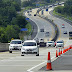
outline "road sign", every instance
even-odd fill
[[[40,4],[36,4],[36,6],[40,6]]]
[[[48,11],[48,8],[45,10]]]
[[[14,38],[10,39],[13,40],[14,40]]]
[[[27,28],[23,28],[19,31],[28,31],[28,29]]]
[[[26,18],[24,19],[29,20],[29,18]]]

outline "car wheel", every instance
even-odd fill
[[[25,55],[20,55],[23,56]]]
[[[53,47],[55,47],[54,45]]]
[[[9,53],[12,53],[12,51],[9,51]]]
[[[38,56],[39,56],[39,54],[35,55]]]

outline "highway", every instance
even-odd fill
[[[70,45],[67,43],[72,40],[69,40],[69,31],[72,31],[72,26],[68,23],[61,19],[53,16],[51,13],[51,12],[54,8],[55,7],[51,7],[51,9],[50,7],[48,12],[46,12],[46,9],[42,9],[44,10],[44,15],[43,16],[47,17],[49,19],[53,20],[54,23],[58,26],[60,33],[58,40],[64,40],[65,46],[66,46]],[[67,31],[67,34],[63,34],[63,31]],[[65,28],[62,28],[62,24],[66,25],[65,26]],[[40,15],[41,15],[41,14],[40,13]]]
[[[55,54],[56,49],[54,48],[41,48],[39,49],[40,53],[39,51],[40,55],[41,56],[29,55],[21,56],[21,53],[19,52],[14,52],[11,54],[8,52],[6,52],[2,53],[4,52],[0,53],[0,71],[3,72],[29,72],[33,70],[34,71],[36,71],[41,67],[45,65],[47,61],[47,55],[49,50],[51,53],[51,59],[53,57],[54,60]],[[38,69],[37,70],[37,68],[38,68]]]
[[[55,59],[56,51],[57,50],[59,50],[59,48],[52,47],[46,48],[48,47],[41,47],[40,49],[39,47],[39,52],[40,56],[36,56],[31,54],[32,55],[28,54],[24,56],[21,56],[21,52],[14,52],[11,54],[8,52],[1,52],[0,55],[0,71],[3,72],[42,72],[42,70],[40,70],[41,68],[45,66],[47,62],[48,52],[52,53],[51,54],[51,59],[53,62],[56,58]],[[29,17],[27,12],[24,14],[33,21],[35,22],[38,27],[38,32],[35,38],[44,38],[46,42],[47,39],[51,40],[54,36],[55,33],[54,28],[49,22],[44,19],[41,18],[37,16],[34,16],[35,13],[37,9],[33,9],[31,13],[31,17],[30,15]],[[68,31],[66,32],[72,31],[72,26],[63,20],[55,17],[50,14],[50,11],[53,10],[54,7],[53,7],[51,8],[50,8],[48,13],[46,14],[45,12],[45,16],[48,16],[49,19],[53,20],[54,23],[57,24],[58,27],[60,31],[60,34],[58,40],[64,40],[65,44],[65,46],[67,46],[72,43],[72,41],[69,40],[69,38],[68,34],[66,35],[63,34],[63,31]],[[50,36],[49,37],[45,37],[45,33],[46,32],[51,32],[50,33]],[[41,27],[42,28],[44,28],[44,30],[46,31],[44,32],[40,32]],[[62,28],[62,24],[65,24],[65,28]],[[43,70],[43,72],[47,71],[45,70]]]
[[[25,13],[26,16],[36,23],[36,24],[38,28],[38,32],[35,38],[42,38],[46,41],[44,42],[48,42],[45,40],[49,39],[50,41],[53,37],[55,33],[54,27],[47,21],[37,16],[34,16],[35,12],[34,14],[35,10],[33,9],[31,13],[30,12],[31,16],[28,16],[28,13]],[[45,37],[45,32],[50,32],[50,36],[49,37]],[[44,29],[44,32],[40,32],[40,29]]]

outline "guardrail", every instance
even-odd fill
[[[28,37],[31,36],[31,40],[32,38],[33,40],[36,35],[38,31],[38,28],[35,22],[34,22],[30,19],[29,18],[28,23],[29,21],[32,27],[30,34],[29,33]],[[25,10],[24,15],[27,19],[27,16],[25,16],[25,12],[26,12]],[[27,39],[28,39],[28,38],[27,37]]]
[[[7,43],[0,43],[0,52],[8,51],[9,49],[9,44]]]
[[[59,30],[56,24],[51,20],[45,17],[38,14],[38,16],[50,22],[53,26],[55,30],[55,34],[53,39],[50,41],[56,41],[58,38],[59,34]]]
[[[53,11],[51,11],[51,14],[54,15],[54,16],[62,19],[67,22],[71,25],[72,25],[72,21],[68,19],[58,15],[54,14]],[[53,13],[53,14],[52,14],[52,13]]]

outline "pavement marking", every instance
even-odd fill
[[[10,61],[14,62],[15,61],[46,61],[44,60],[0,60],[2,61],[6,61],[6,62]]]
[[[30,72],[34,72],[32,70],[37,67],[47,62],[47,60],[45,60],[45,61],[31,68],[26,71]],[[51,58],[52,59],[56,58],[55,57],[55,56]]]
[[[34,65],[0,65],[1,67],[4,66],[8,67],[13,66],[36,66]]]

